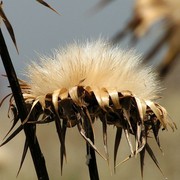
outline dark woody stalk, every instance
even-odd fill
[[[12,90],[13,95],[21,121],[22,122],[25,120],[28,114],[22,94],[18,81],[12,62],[2,33],[1,28],[0,30],[0,53],[3,64]],[[35,134],[35,126],[30,124],[25,124],[23,127],[26,137],[26,141],[28,144],[34,164],[38,179],[41,180],[47,180],[49,179],[45,163],[45,160],[41,151],[37,138]]]

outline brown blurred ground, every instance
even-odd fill
[[[51,124],[38,126],[37,133],[46,161],[47,166],[49,173],[50,179],[54,180],[58,179],[69,180],[82,180],[89,179],[87,167],[85,163],[86,160],[85,155],[85,143],[78,133],[77,128],[68,129],[66,142],[67,154],[67,163],[64,164],[63,176],[60,175],[59,156],[59,144],[53,122]],[[161,167],[166,177],[170,180],[178,180],[180,175],[180,146],[179,142],[180,134],[179,129],[173,133],[170,128],[168,132],[160,132],[161,143],[164,153],[164,157],[161,153],[152,139],[153,148],[158,159]],[[109,146],[111,161],[111,166],[109,169],[106,162],[97,155],[97,160],[99,169],[100,179],[105,180],[116,180],[118,179],[137,180],[141,179],[140,170],[139,157],[131,160],[119,166],[115,175],[111,175],[113,155],[114,131],[113,127],[108,127],[108,134]],[[11,180],[16,179],[16,175],[19,165],[23,148],[24,136],[23,132],[9,143],[3,147],[0,148],[0,180]],[[167,77],[164,82],[164,87],[166,88],[163,93],[163,97],[160,103],[162,105],[167,109],[171,117],[176,123],[179,128],[180,126],[180,77],[179,73],[180,69],[180,61],[174,67]],[[145,163],[144,176],[144,180],[158,180],[163,179],[163,177],[147,154]],[[36,179],[35,173],[30,155],[29,153],[23,167],[17,179],[22,180],[31,180]],[[2,143],[2,139],[10,127],[11,125],[10,119],[7,118],[7,105],[4,104],[1,110],[0,125],[0,140]],[[126,142],[123,138],[119,152],[117,162],[119,162],[129,155],[129,150]],[[95,130],[97,146],[103,153],[101,126],[97,121]]]

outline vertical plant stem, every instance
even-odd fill
[[[97,165],[95,153],[95,151],[90,145],[87,141],[86,143],[87,155],[87,163],[89,171],[90,179],[91,180],[99,180],[99,177]],[[90,121],[87,116],[87,119],[85,121],[86,124],[85,125],[86,131],[85,129],[86,133],[86,137],[89,138],[94,144],[94,136],[93,131],[91,126]]]
[[[1,29],[0,30],[0,53],[3,64],[9,81],[15,101],[19,114],[22,123],[24,121],[28,114],[22,94],[14,68],[8,51],[3,35]],[[26,137],[33,161],[38,179],[41,180],[47,180],[49,179],[45,163],[45,160],[41,151],[37,138],[35,134],[35,130],[34,125],[25,124],[24,126],[24,130]]]
[[[90,158],[88,159],[89,163],[88,161],[88,166],[90,178],[90,180],[99,180],[99,176],[97,166],[95,152],[93,148],[88,144],[90,143],[86,143],[87,153],[87,158]],[[89,135],[92,136],[88,138],[91,139],[92,143],[94,138],[94,136],[93,138],[92,129],[91,130],[89,129],[90,130]]]

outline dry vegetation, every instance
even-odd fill
[[[10,167],[17,167],[19,160],[13,160],[15,154],[19,157],[23,154],[21,164],[22,166],[25,156],[26,160],[18,178],[25,180],[33,179],[36,177],[30,155],[26,155],[28,147],[27,140],[23,151],[24,135],[19,133],[29,121],[30,126],[37,126],[36,134],[39,141],[47,163],[47,167],[50,179],[57,179],[60,175],[60,170],[62,171],[63,162],[68,153],[67,159],[68,163],[63,170],[63,179],[87,179],[88,175],[88,170],[84,163],[87,160],[96,165],[96,159],[94,155],[94,151],[98,154],[97,161],[100,179],[131,179],[133,174],[133,179],[139,179],[139,165],[136,158],[125,163],[116,168],[116,174],[111,177],[112,167],[116,167],[117,162],[124,162],[124,157],[128,157],[125,161],[140,154],[140,164],[141,174],[143,177],[143,168],[145,163],[145,168],[144,179],[164,179],[160,172],[155,173],[156,169],[149,159],[152,159],[161,172],[163,169],[164,176],[175,180],[179,176],[178,165],[180,159],[178,155],[179,147],[177,141],[179,133],[161,132],[169,126],[174,130],[176,126],[168,120],[167,113],[165,109],[152,99],[144,99],[140,97],[136,97],[132,91],[119,91],[102,87],[100,89],[82,84],[86,79],[79,79],[78,85],[70,88],[62,87],[46,94],[40,95],[33,94],[31,84],[27,82],[19,80],[20,85],[28,112],[28,118],[21,119],[18,107],[17,108],[14,101],[15,97],[10,95],[10,108],[13,113],[14,120],[11,131],[9,131],[9,126],[3,122],[0,137],[8,132],[8,135],[1,146],[3,155],[1,155],[0,178],[5,180],[8,174],[8,179],[14,179],[17,169]],[[180,77],[176,75],[180,67],[171,68],[179,60],[180,48],[179,18],[178,14],[180,7],[178,0],[171,1],[167,0],[158,1],[154,0],[136,0],[134,7],[133,18],[128,22],[126,27],[111,39],[113,43],[117,43],[129,34],[132,37],[130,42],[134,47],[144,35],[149,32],[151,26],[156,22],[162,20],[158,25],[163,25],[163,31],[162,36],[145,55],[144,62],[151,62],[163,46],[167,46],[165,54],[157,67],[158,72],[164,78],[166,74],[164,85],[169,88],[163,92],[164,99],[161,104],[165,104],[173,119],[179,124],[176,120],[179,118],[178,112],[179,102],[179,93],[180,87],[178,83]],[[1,21],[5,24],[17,50],[18,50],[13,29],[4,12],[1,3],[0,10]],[[91,179],[98,179],[98,173],[93,173],[98,169],[89,165],[89,170]],[[102,0],[98,7],[99,10],[109,4],[112,0]],[[161,148],[159,140],[159,133],[165,155],[162,160],[161,153],[157,147]],[[44,1],[37,1],[57,13],[59,13]],[[145,151],[152,157],[144,159]],[[93,159],[88,159],[85,154],[86,150],[88,156],[92,155]],[[60,145],[60,158],[61,162],[59,166],[59,143]],[[78,126],[79,135],[75,130],[74,126]],[[13,129],[16,123],[20,125],[17,129]],[[160,161],[160,166],[155,156],[157,154]],[[2,111],[2,115],[6,117],[6,112]],[[12,147],[15,153],[9,152]],[[8,142],[18,134],[12,142]],[[1,107],[8,107],[6,103]],[[132,173],[129,173],[129,169],[133,169]],[[135,137],[134,141],[129,137]],[[173,84],[172,79],[177,82]],[[3,55],[1,47],[1,57]],[[153,145],[156,141],[157,146]],[[98,129],[102,129],[101,133]],[[96,142],[94,145],[94,137]],[[114,155],[114,163],[112,161]],[[80,138],[79,133],[82,137],[84,138]],[[20,118],[22,123],[19,122]],[[121,144],[119,149],[120,140]],[[114,127],[108,125],[113,125]],[[68,126],[68,131],[66,132]]]

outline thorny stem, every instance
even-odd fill
[[[24,121],[28,114],[22,94],[14,68],[8,51],[3,35],[1,29],[0,30],[0,53],[3,64],[9,81],[15,101],[19,114],[22,123]],[[35,130],[34,125],[31,125],[27,124],[29,125],[24,125],[24,130],[28,144],[31,154],[34,164],[37,176],[39,180],[49,180],[49,179],[45,163],[45,160],[40,148],[37,138],[35,135]]]

